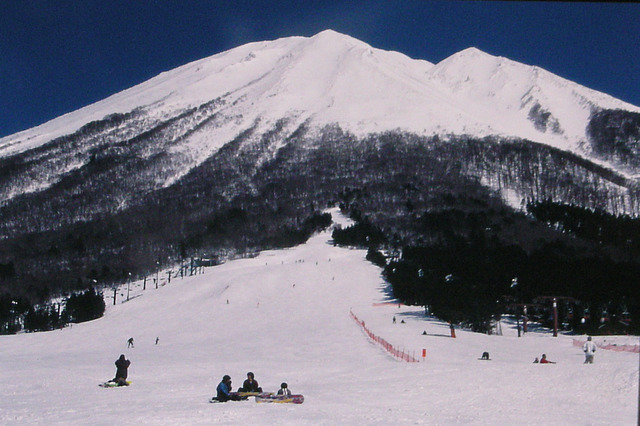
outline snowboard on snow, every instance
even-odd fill
[[[242,397],[248,397],[267,396],[274,395],[274,393],[272,392],[231,392],[232,395],[236,395]]]
[[[110,381],[102,383],[99,384],[100,387],[110,388],[115,387],[121,387],[128,386],[132,383],[130,381],[126,381],[126,385],[120,385],[116,382]]]
[[[263,396],[256,396],[255,399],[257,403],[285,403],[302,404],[304,401],[304,396],[300,394],[286,395],[275,395],[271,395]]]
[[[248,400],[249,397],[268,397],[274,394],[270,392],[230,392],[230,395],[238,397],[240,401]],[[219,403],[224,401],[218,401],[217,397],[212,397],[209,401],[209,402],[214,403]],[[232,401],[238,401],[236,400],[229,400]]]

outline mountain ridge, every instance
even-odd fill
[[[507,126],[497,114],[524,108],[513,99],[495,111],[496,93],[513,93],[511,86],[517,78],[540,74],[554,77],[550,81],[578,94],[603,109],[624,109],[640,112],[639,108],[578,85],[541,69],[485,53],[476,48],[467,48],[435,64],[410,58],[400,53],[376,49],[359,40],[327,29],[312,37],[290,37],[269,41],[251,43],[192,62],[161,74],[122,92],[38,126],[0,139],[0,154],[5,156],[32,148],[62,135],[72,133],[89,122],[100,120],[112,113],[126,113],[142,108],[159,114],[196,107],[220,97],[236,104],[235,113],[273,121],[288,116],[303,114],[301,122],[309,118],[323,125],[336,122],[357,135],[399,129],[423,135],[472,134],[477,136],[500,135],[525,138],[575,151],[586,126],[587,113],[566,100],[561,106],[548,105],[548,90],[532,84],[528,85],[531,108],[537,103],[544,112],[550,112],[554,117],[562,115],[553,109],[567,110],[568,115],[580,112],[579,128],[560,120],[563,136],[540,132],[527,116],[512,115]],[[517,64],[518,74],[509,76],[500,69],[513,68]],[[470,76],[478,81],[468,89]],[[500,77],[504,80],[501,87],[494,84]],[[467,70],[467,78],[463,80],[461,69]],[[469,96],[460,96],[465,89]],[[493,112],[486,105],[494,105]]]

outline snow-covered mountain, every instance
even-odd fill
[[[540,68],[489,55],[473,47],[455,54],[436,65],[398,53],[376,49],[354,38],[328,30],[309,38],[295,37],[252,43],[176,68],[120,93],[31,129],[0,139],[0,156],[7,156],[40,146],[59,137],[72,134],[89,122],[102,120],[110,115],[136,112],[139,119],[135,125],[119,123],[130,127],[126,136],[132,137],[170,119],[174,119],[192,108],[202,108],[201,114],[179,124],[171,136],[176,139],[170,148],[192,159],[183,164],[185,169],[193,167],[244,131],[257,125],[265,132],[280,120],[287,119],[285,132],[292,132],[303,122],[319,127],[333,122],[357,135],[400,129],[421,135],[498,135],[522,138],[581,153],[588,153],[586,128],[593,113],[600,110],[617,109],[640,113],[639,108],[554,75]],[[197,126],[214,117],[216,126],[208,125],[205,132]],[[84,163],[78,161],[59,171],[65,172]]]
[[[640,215],[640,189],[632,177],[640,174],[640,109],[542,70],[468,48],[437,64],[374,48],[354,38],[328,30],[311,37],[295,37],[252,43],[179,67],[115,95],[31,129],[0,139],[0,260],[15,286],[38,280],[33,289],[100,275],[114,281],[122,270],[146,273],[158,264],[205,252],[222,255],[296,243],[314,229],[314,213],[328,205],[358,203],[359,211],[384,217],[390,235],[401,235],[407,244],[418,240],[412,220],[432,209],[470,200],[489,206],[509,204],[522,209],[526,200],[549,200],[620,214]]]

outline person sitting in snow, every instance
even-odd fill
[[[217,393],[216,400],[220,402],[226,402],[230,400],[240,400],[239,396],[231,393],[232,387],[232,383],[231,379],[229,375],[224,375],[221,382],[218,385],[216,389]]]
[[[290,396],[291,394],[290,388],[289,390],[286,382],[284,382],[281,384],[281,388],[278,390],[277,395]]]
[[[115,382],[120,386],[127,386],[128,367],[130,366],[130,360],[126,359],[124,354],[121,354],[119,358],[115,362],[115,364],[117,369],[116,373],[115,378],[110,381]]]
[[[555,364],[556,362],[551,361],[546,358],[546,354],[542,354],[542,356],[540,360],[540,363],[543,364],[549,363],[550,364]]]
[[[237,391],[241,392],[262,392],[262,388],[260,387],[259,386],[258,382],[255,380],[253,372],[248,372],[247,375],[247,379],[243,382],[243,386]]]

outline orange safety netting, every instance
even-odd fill
[[[365,326],[365,322],[358,319],[356,315],[350,310],[350,316],[360,325],[363,330],[371,340],[378,344],[389,353],[396,358],[403,361],[410,362],[419,362],[419,360],[405,352],[396,348],[384,339],[378,336],[373,333]]]
[[[596,347],[606,350],[610,350],[620,352],[625,352],[640,353],[640,345],[624,345],[612,344],[596,343]],[[582,340],[573,339],[573,345],[582,347],[586,341]]]

